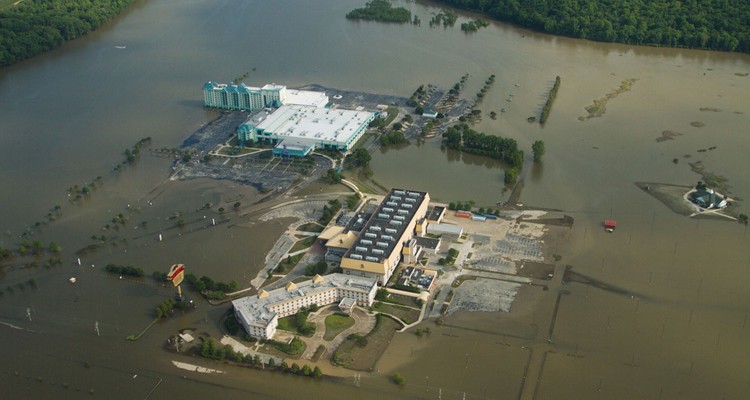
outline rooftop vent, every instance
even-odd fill
[[[367,261],[374,262],[378,262],[378,258],[377,257],[373,257],[369,256],[364,259]]]

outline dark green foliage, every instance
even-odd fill
[[[388,0],[373,0],[365,4],[365,7],[352,10],[352,11],[346,14],[346,18],[351,19],[374,20],[374,21],[400,23],[409,23],[411,20],[411,12],[402,7],[394,8]]]
[[[108,264],[105,268],[106,272],[114,273],[127,276],[138,277],[143,277],[144,273],[143,269],[136,267],[119,265],[115,264]]]
[[[742,223],[746,225],[748,225],[748,215],[744,214],[739,214],[738,218],[738,222]]]
[[[157,306],[155,310],[156,318],[165,318],[169,316],[172,312],[175,307],[175,301],[170,298],[163,302],[158,306]]]
[[[504,182],[509,185],[513,184],[517,181],[518,177],[518,170],[514,168],[509,168],[505,170],[504,175]]]
[[[606,1],[597,0],[437,0],[442,3],[482,13],[496,19],[515,23],[530,28],[550,33],[593,40],[641,45],[653,45],[698,48],[744,52],[750,52],[750,3],[744,0],[704,1],[691,0],[679,2],[664,0],[643,1],[639,0]]]
[[[455,13],[449,10],[441,10],[440,12],[434,15],[431,19],[429,23],[430,27],[443,25],[443,27],[450,27],[454,26],[456,21],[458,17]]]
[[[210,337],[207,339],[203,339],[200,350],[200,355],[205,358],[209,358],[217,360],[223,360],[229,356],[230,357],[236,358],[235,353],[233,349],[230,345],[221,346],[217,341]]]
[[[123,10],[133,0],[68,0],[64,1],[52,0],[26,0],[0,10],[0,67],[9,65],[37,55],[59,46],[65,41],[75,39],[99,27]]]
[[[553,101],[555,100],[560,84],[561,80],[559,76],[557,76],[554,84],[552,89],[550,90],[547,101],[543,107],[542,112],[540,118],[540,124],[544,124],[546,121],[549,115]]]
[[[461,30],[468,33],[475,32],[481,28],[489,26],[489,21],[482,19],[477,19],[472,21],[460,24]]]
[[[512,167],[520,169],[523,165],[523,152],[518,149],[517,142],[511,138],[504,138],[497,136],[489,135],[470,129],[468,125],[464,124],[449,127],[444,136],[444,144],[449,148],[502,160]]]
[[[340,202],[337,200],[331,200],[323,209],[323,214],[319,220],[322,225],[327,225],[336,213],[340,210],[341,206]]]
[[[355,193],[355,194],[352,195],[346,198],[347,206],[348,208],[352,210],[356,208],[360,201],[360,199],[359,195]]]
[[[236,291],[238,288],[238,283],[233,280],[229,283],[219,282],[215,282],[211,277],[203,276],[199,279],[193,274],[187,273],[189,274],[185,274],[185,281],[187,281],[190,287],[204,294],[208,299],[220,300],[226,297],[225,293],[230,293]]]
[[[340,183],[342,179],[342,175],[334,169],[330,169],[325,172],[324,177],[325,180],[332,184]]]
[[[362,148],[358,148],[351,153],[347,155],[345,161],[349,167],[366,167],[369,163],[371,159],[371,155],[366,149]]]
[[[278,350],[283,352],[291,356],[296,356],[302,354],[305,348],[305,344],[299,338],[295,337],[290,343],[273,341],[268,341],[272,346]],[[271,362],[274,359],[270,359],[268,364],[271,368],[273,366]]]
[[[407,139],[403,132],[395,130],[389,133],[381,135],[380,141],[383,146],[388,146],[393,144],[397,144],[406,143]]]
[[[305,275],[307,276],[322,275],[326,273],[328,267],[327,263],[323,260],[322,260],[314,264],[308,264],[305,268]]]
[[[535,161],[541,161],[542,158],[545,153],[545,149],[544,142],[541,140],[536,140],[532,145],[532,149],[534,160]]]

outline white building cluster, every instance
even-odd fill
[[[235,317],[249,335],[268,340],[275,335],[279,319],[296,313],[303,307],[308,307],[313,304],[320,306],[341,302],[350,303],[354,302],[360,306],[367,307],[373,304],[377,288],[377,280],[359,277],[353,277],[343,274],[333,274],[324,276],[317,275],[312,279],[298,284],[290,283],[285,287],[268,291],[261,289],[257,295],[237,299],[232,302]]]

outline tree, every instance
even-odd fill
[[[62,247],[54,242],[50,242],[48,247],[49,251],[55,253],[59,253],[62,251]]]
[[[290,368],[289,371],[290,372],[293,374],[298,374],[300,371],[300,367],[297,363],[293,363]]]
[[[505,170],[504,177],[504,182],[509,185],[514,183],[517,181],[518,177],[518,170],[514,168],[509,168]]]
[[[532,147],[533,157],[535,162],[537,162],[541,161],[542,157],[545,153],[545,146],[543,141],[541,140],[537,140],[533,142]]]
[[[391,378],[392,382],[398,385],[404,385],[405,383],[405,379],[401,374],[397,373],[395,373]]]
[[[350,166],[355,167],[365,167],[368,165],[372,158],[370,154],[366,149],[362,148],[358,148],[351,153],[346,157],[346,161]]]
[[[333,184],[340,183],[342,179],[342,175],[339,173],[334,169],[330,169],[325,172],[324,177],[329,183]]]
[[[305,376],[310,376],[312,372],[312,370],[309,365],[305,364],[301,369],[301,374]]]
[[[322,375],[322,370],[317,366],[313,369],[312,374],[312,376],[315,378],[320,378]]]

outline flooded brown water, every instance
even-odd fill
[[[6,343],[0,377],[11,398],[79,398],[94,388],[94,397],[118,399],[214,396],[278,398],[315,397],[407,398],[666,399],[745,398],[749,397],[750,346],[746,342],[750,304],[745,289],[750,282],[750,240],[743,225],[719,220],[692,220],[676,214],[633,185],[637,181],[691,184],[700,179],[686,163],[702,159],[707,170],[727,177],[734,197],[750,199],[750,171],[747,167],[750,78],[750,59],[747,55],[602,44],[550,37],[496,23],[469,36],[459,30],[427,27],[433,5],[406,3],[424,21],[422,27],[350,22],[342,15],[364,2],[278,1],[267,3],[230,0],[182,2],[142,0],[106,28],[48,54],[0,71],[0,174],[2,246],[16,247],[23,228],[43,218],[54,204],[62,205],[62,217],[36,237],[63,245],[64,266],[5,270],[0,285],[0,339]],[[542,165],[526,165],[523,204],[561,209],[576,219],[573,228],[548,245],[563,258],[557,264],[607,285],[551,282],[547,291],[528,287],[510,314],[456,314],[426,337],[398,333],[372,373],[363,374],[358,388],[348,371],[322,365],[327,372],[344,377],[317,382],[172,355],[161,349],[164,338],[183,327],[219,335],[217,321],[226,308],[201,304],[196,312],[155,326],[137,343],[123,340],[149,324],[151,310],[172,292],[151,280],[120,280],[101,271],[108,262],[139,265],[149,274],[180,260],[197,274],[246,283],[256,274],[266,253],[284,227],[274,222],[250,226],[237,213],[217,209],[260,198],[252,189],[227,182],[198,181],[165,183],[171,162],[144,152],[137,164],[116,175],[110,172],[125,150],[146,135],[153,138],[152,148],[173,147],[216,114],[202,109],[199,86],[206,80],[228,81],[247,72],[247,83],[321,84],[326,86],[409,96],[419,84],[434,83],[447,89],[467,73],[471,74],[463,95],[470,99],[491,73],[497,78],[480,107],[484,114],[477,130],[515,138],[528,154],[533,140],[544,139],[547,151]],[[488,207],[504,199],[501,165],[474,157],[443,152],[435,139],[422,144],[374,154],[372,166],[379,184],[424,189],[442,201],[471,200]],[[585,107],[630,78],[637,79],[631,90],[609,101],[604,116],[580,122]],[[556,75],[563,81],[546,126],[526,122],[527,117],[538,114]],[[75,205],[67,202],[66,188],[103,176],[103,185],[87,200]],[[115,242],[83,257],[83,267],[74,266],[75,251],[92,243],[91,235],[116,237]],[[199,375],[174,368],[173,358],[226,371],[222,376]],[[101,230],[119,212],[131,218],[118,232]],[[600,228],[603,218],[618,219],[618,231],[608,235]],[[397,371],[407,379],[403,388],[389,384],[386,377]],[[665,129],[683,134],[672,140],[656,142]],[[183,230],[175,228],[175,211],[188,222]],[[17,288],[32,277],[39,288]],[[209,227],[211,217],[229,221]],[[69,276],[80,278],[76,286],[66,283]],[[214,203],[212,210],[198,210],[206,203]]]

